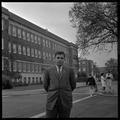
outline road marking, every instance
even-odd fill
[[[4,97],[10,97],[8,96],[1,96]]]
[[[92,97],[97,96],[95,95],[93,96],[88,96],[77,100],[73,101],[73,105],[74,104],[81,101],[85,100]]]
[[[71,93],[74,94],[90,94],[88,93],[80,93],[74,92],[76,93]]]
[[[99,92],[100,93],[96,93],[103,96],[108,96],[113,97],[111,96],[116,97],[119,95],[115,94],[106,94]]]
[[[73,105],[74,104],[81,101],[85,100],[92,97],[97,96],[95,95],[93,96],[88,96],[77,100],[73,101]],[[31,117],[29,118],[39,118],[43,116],[45,116],[46,112],[42,112],[44,113],[41,113]]]
[[[31,90],[24,90],[24,92],[29,91],[46,91],[43,89],[35,89]]]

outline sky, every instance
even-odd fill
[[[70,23],[69,16],[69,11],[72,7],[73,6],[73,2],[36,2],[2,2],[2,7],[4,7],[10,11],[11,12],[21,17],[38,26],[48,30],[49,31],[58,36],[70,42],[75,43],[76,41],[76,29],[74,28],[72,28],[72,24]],[[86,57],[86,59],[92,60],[97,63],[95,64],[99,67],[104,67],[105,62],[111,58],[113,58],[117,59],[117,49],[116,45],[113,49],[113,51],[109,53],[107,52],[97,52],[99,53],[92,52],[88,55],[84,57]]]

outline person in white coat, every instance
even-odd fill
[[[111,72],[109,70],[107,74],[106,72],[106,81],[109,94],[110,93],[112,93],[112,84],[113,76]]]
[[[103,92],[106,92],[106,80],[104,76],[104,73],[101,73],[101,80],[102,88]]]

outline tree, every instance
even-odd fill
[[[85,72],[78,72],[77,75],[77,82],[86,82],[87,78],[87,73]]]
[[[112,58],[105,63],[106,68],[107,72],[109,70],[113,71],[117,68],[118,64],[116,59]]]
[[[76,38],[77,38],[76,44],[77,44],[80,50],[82,50],[82,55],[84,55],[89,52],[90,49],[97,50],[95,51],[102,50],[112,50],[114,44],[117,44],[117,39],[118,35],[117,28],[117,20],[118,22],[117,13],[117,2],[76,2],[78,3],[74,3],[73,7],[69,10],[69,14],[70,22],[72,23],[72,27],[76,28],[77,30]]]

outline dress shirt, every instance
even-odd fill
[[[61,65],[60,69],[56,64],[57,72],[60,73],[62,72],[62,68],[63,68]]]

